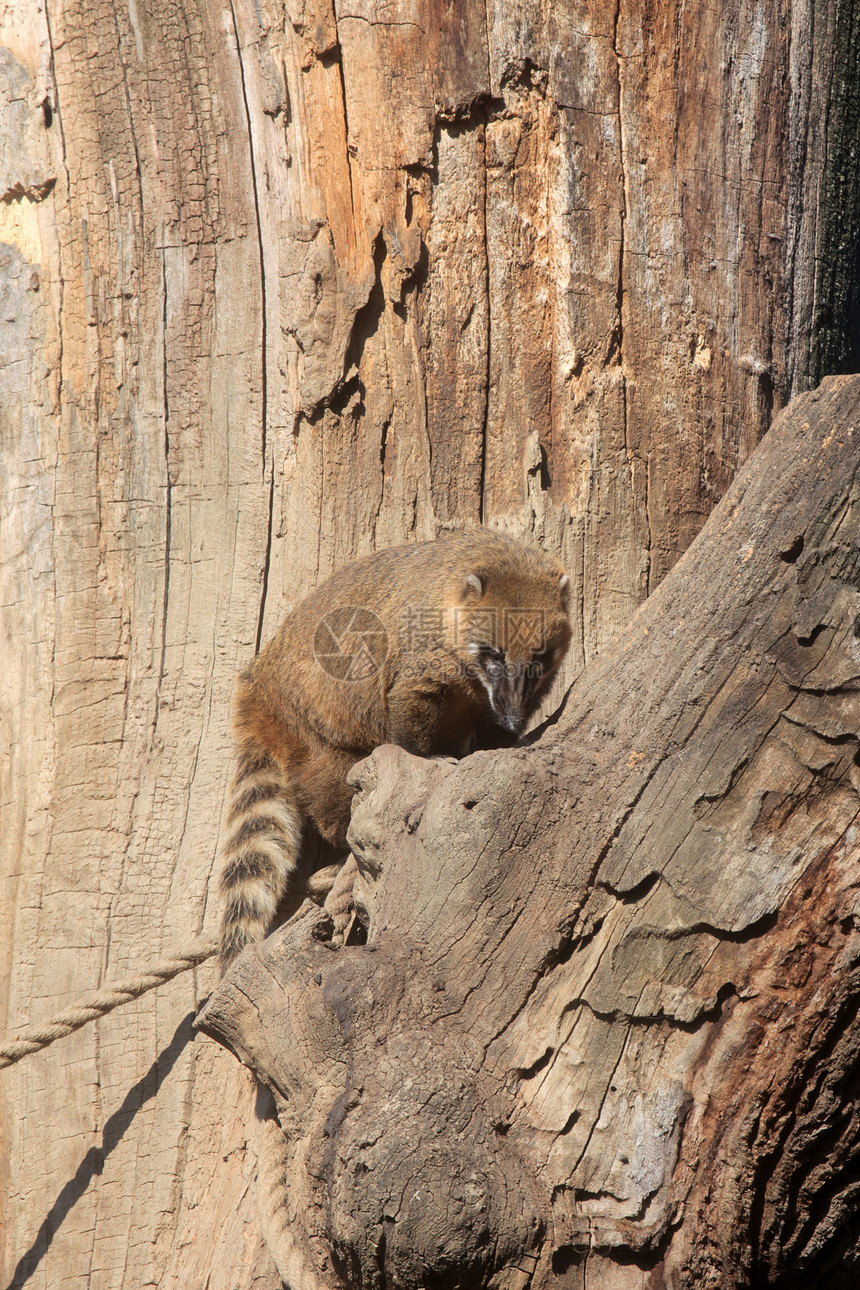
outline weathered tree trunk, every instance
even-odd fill
[[[0,15],[0,498],[2,508],[1,1013],[7,1035],[216,925],[212,880],[229,758],[227,730],[232,679],[284,611],[336,564],[370,549],[475,519],[534,537],[565,558],[579,610],[568,680],[608,644],[691,541],[786,397],[852,360],[860,219],[856,178],[858,10],[854,3],[693,6],[675,3],[384,5],[220,0],[10,0]],[[213,981],[207,968],[133,1004],[0,1076],[0,1189],[6,1284],[271,1290],[279,1280],[260,1241],[246,1133],[248,1081],[213,1044],[190,1043],[193,1008]]]
[[[207,1003],[200,1023],[251,1065],[274,1091],[289,1149],[288,1242],[280,1260],[294,1290],[531,1287],[855,1286],[860,1275],[860,1025],[860,377],[830,380],[784,413],[694,545],[609,651],[577,681],[560,719],[529,749],[473,755],[454,769],[386,745],[359,766],[351,834],[367,943],[332,952],[325,914],[313,906],[235,966]]]

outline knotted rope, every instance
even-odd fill
[[[47,1022],[26,1027],[16,1039],[0,1044],[0,1070],[70,1034],[92,1021],[212,957],[219,947],[214,940],[197,939],[186,950],[177,952],[170,957],[151,965],[145,972],[108,985],[85,996]]]

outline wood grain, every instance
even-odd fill
[[[8,0],[0,17],[0,593],[3,646],[0,775],[0,1018],[4,1035],[49,1017],[105,980],[135,972],[217,922],[213,878],[230,756],[227,730],[233,678],[283,614],[337,564],[370,550],[477,519],[538,541],[564,558],[580,610],[567,681],[607,646],[693,538],[786,397],[849,357],[858,221],[852,163],[857,6],[746,5],[482,4],[162,0]],[[0,1200],[6,1284],[41,1289],[68,1281],[110,1288],[262,1285],[275,1274],[258,1251],[246,1087],[215,1048],[190,1043],[190,1015],[213,981],[203,969],[4,1074],[0,1107]]]
[[[860,1267],[857,1210],[860,815],[860,377],[830,379],[784,412],[688,552],[606,654],[576,682],[561,718],[527,749],[473,755],[452,768],[386,745],[353,770],[359,789],[349,836],[359,869],[355,892],[367,943],[333,949],[330,919],[310,905],[279,933],[243,954],[207,1002],[199,1024],[258,1073],[276,1097],[289,1159],[289,1238],[311,1268],[300,1290],[431,1286],[603,1287],[849,1285]]]

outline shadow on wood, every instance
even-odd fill
[[[194,1037],[193,1026],[194,1016],[190,1012],[178,1026],[170,1043],[159,1053],[146,1072],[128,1091],[122,1103],[105,1122],[100,1145],[90,1147],[76,1171],[56,1197],[29,1249],[19,1258],[8,1287],[22,1286],[30,1282],[62,1224],[90,1185],[94,1176],[101,1174],[106,1160],[123,1138],[135,1116],[146,1103],[156,1097],[164,1081],[172,1070],[179,1056]]]

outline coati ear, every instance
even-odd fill
[[[565,573],[560,576],[559,581],[559,591],[564,598],[569,588],[569,576]]]
[[[463,594],[468,598],[472,596],[476,599],[480,599],[484,591],[484,587],[481,577],[475,573],[470,573],[464,580]]]

